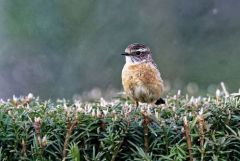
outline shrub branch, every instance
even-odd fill
[[[148,125],[150,121],[148,116],[144,113],[142,113],[143,117],[143,123],[142,123],[144,135],[144,151],[147,153],[149,149],[149,141],[148,134],[149,132]]]
[[[186,117],[186,115],[183,119],[184,123],[185,136],[186,136],[188,150],[189,152],[189,160],[192,161],[193,161],[192,146],[192,144],[190,134],[190,130],[188,121]]]
[[[67,127],[67,131],[64,143],[63,152],[63,157],[62,161],[65,161],[66,159],[67,154],[68,142],[70,138],[74,128],[75,128],[78,122],[77,118],[74,118],[76,119],[72,122],[69,121],[69,117],[68,120]]]

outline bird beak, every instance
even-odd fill
[[[130,54],[128,53],[123,53],[120,55],[130,56]]]

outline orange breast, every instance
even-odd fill
[[[163,82],[160,76],[160,74],[157,68],[151,63],[142,63],[140,64],[125,64],[125,65],[122,71],[122,83],[125,91],[127,95],[135,101],[139,102],[152,103],[159,99],[163,91]]]

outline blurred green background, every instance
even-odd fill
[[[122,89],[120,76],[125,59],[120,55],[128,44],[135,42],[145,43],[151,48],[154,58],[160,69],[168,91],[179,89],[194,95],[206,92],[213,93],[221,81],[225,82],[230,91],[236,91],[240,86],[240,10],[240,0],[178,0],[174,1],[156,0],[146,1],[134,0],[128,1],[94,0],[0,0],[0,98],[6,98],[14,95],[24,95],[30,92],[43,98],[54,98],[63,97],[70,98],[79,95],[83,98],[91,97],[112,96]]]

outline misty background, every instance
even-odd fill
[[[201,94],[205,92],[214,93],[220,82],[224,81],[230,91],[237,91],[240,86],[240,8],[240,0],[179,0],[173,1],[155,0],[147,1],[133,0],[129,1],[95,0],[21,0],[0,0],[0,98],[8,98],[17,95],[25,95],[30,92],[42,98],[71,98],[77,95],[84,97],[114,96],[117,92],[122,90],[121,79],[121,71],[125,61],[124,57],[120,55],[128,44],[136,42],[143,43],[149,46],[167,87],[167,91],[173,91],[179,89],[192,95]]]

